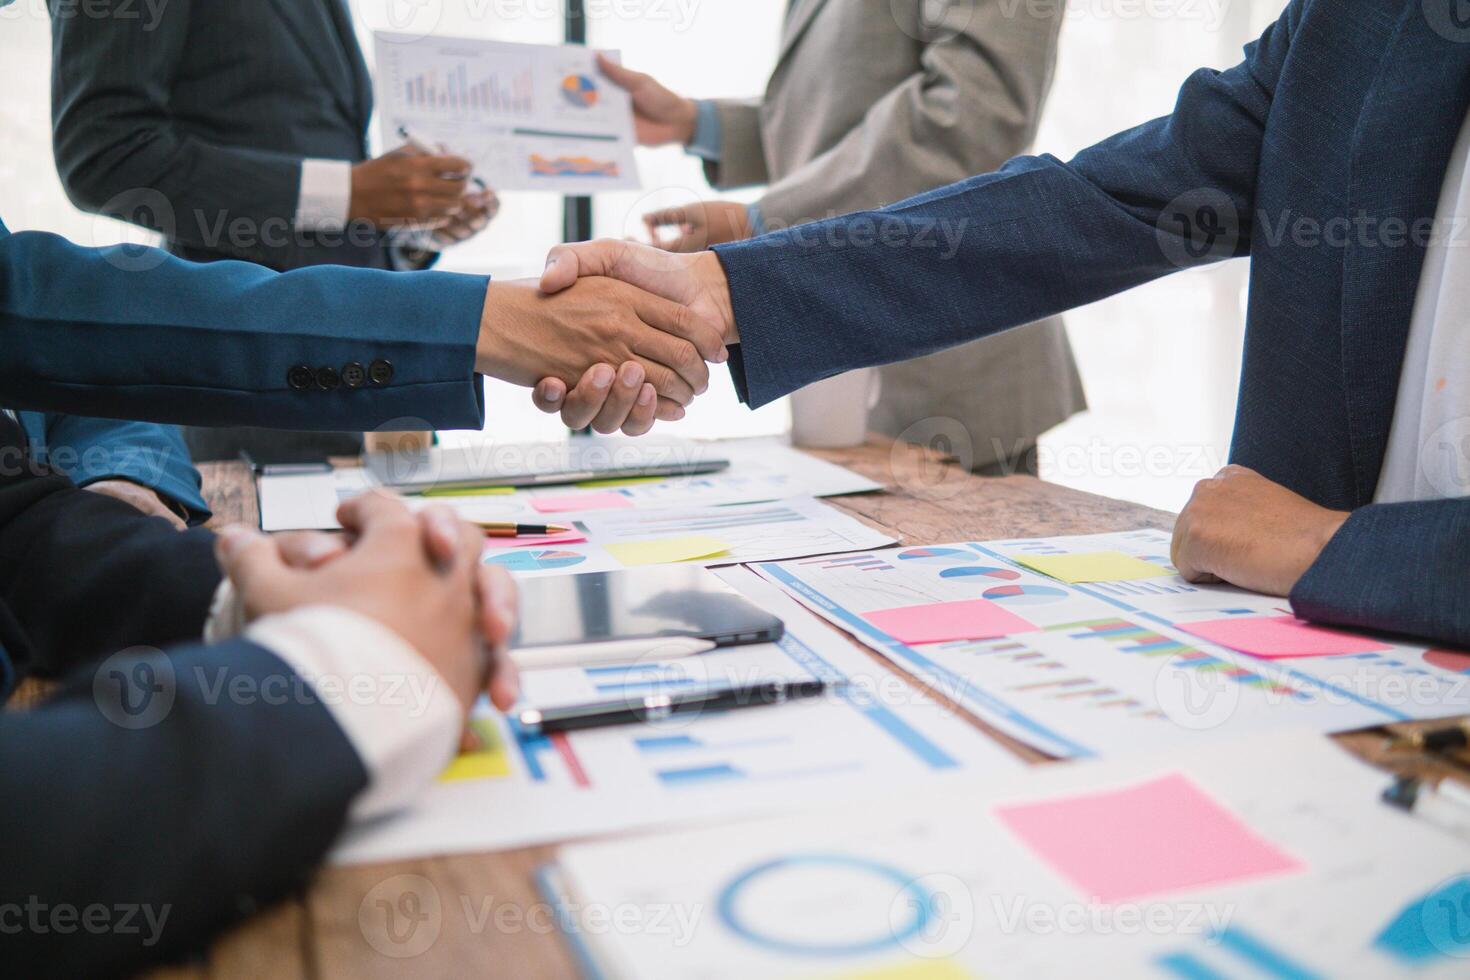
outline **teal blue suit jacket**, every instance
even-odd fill
[[[483,392],[474,361],[487,278],[435,272],[409,274],[324,266],[281,273],[245,262],[190,263],[156,249],[128,245],[92,250],[40,231],[11,233],[0,222],[0,403],[12,408],[104,417],[219,426],[242,425],[325,431],[482,428]]]
[[[21,412],[17,416],[26,434],[32,458],[65,474],[80,488],[104,480],[121,479],[149,488],[186,513],[191,524],[204,523],[211,514],[201,494],[202,480],[177,427],[142,422],[94,418],[57,413]]]

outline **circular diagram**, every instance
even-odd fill
[[[793,855],[758,864],[737,875],[722,888],[717,897],[717,914],[724,925],[749,943],[787,954],[817,956],[856,955],[898,946],[923,932],[932,914],[932,898],[913,876],[887,865],[861,857],[836,853]]]

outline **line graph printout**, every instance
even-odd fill
[[[493,190],[542,190],[575,195],[638,187],[630,97],[598,72],[593,50],[578,46],[537,45],[432,36],[419,37],[380,32],[375,34],[376,62],[375,92],[385,149],[402,144],[401,127],[423,144],[441,145],[472,160],[478,174]]]
[[[1291,615],[1285,600],[1227,587],[1186,583],[1168,563],[1168,534],[1146,530],[1102,535],[906,548],[759,564],[756,570],[824,617],[1017,738],[1060,758],[1139,751],[1162,744],[1297,727],[1330,733],[1402,720],[1450,717],[1470,713],[1470,655],[1376,638],[1345,636],[1342,654],[1302,656],[1254,655],[1195,634],[1191,625],[1227,621],[1273,623]],[[1158,577],[1081,583],[1044,576],[1022,559],[1105,553],[1158,565]],[[975,609],[970,636],[948,620],[943,642],[921,642],[925,634],[907,632],[908,624],[925,623],[927,610]],[[998,636],[994,623],[1021,622]]]
[[[676,660],[524,672],[522,704],[542,707],[776,679],[846,680],[847,688],[806,701],[545,736],[530,736],[482,704],[474,724],[485,745],[479,752],[462,755],[412,808],[392,818],[349,829],[332,857],[337,863],[359,863],[438,853],[498,849],[644,827],[772,813],[958,780],[982,781],[1023,768],[1021,761],[958,714],[910,687],[768,583],[741,567],[714,573],[786,622],[786,634],[778,644],[754,645]]]

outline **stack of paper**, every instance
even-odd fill
[[[699,476],[664,479],[601,480],[577,485],[521,490],[490,487],[435,496],[405,498],[416,507],[433,503],[451,506],[466,519],[483,521],[562,522],[568,517],[626,510],[692,508],[776,501],[802,497],[825,497],[877,491],[880,485],[846,469],[808,455],[770,438],[719,442],[719,453],[731,461],[727,471]],[[341,502],[374,487],[368,471],[353,466],[327,473],[298,476],[263,476],[259,482],[262,530],[273,531],[338,528],[334,513]]]

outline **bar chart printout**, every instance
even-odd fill
[[[384,149],[402,145],[404,130],[427,147],[442,147],[473,160],[477,175],[495,190],[540,190],[577,194],[638,187],[630,97],[599,74],[592,49],[578,46],[535,45],[442,37],[418,37],[381,32],[374,35],[377,66],[375,89]]]

